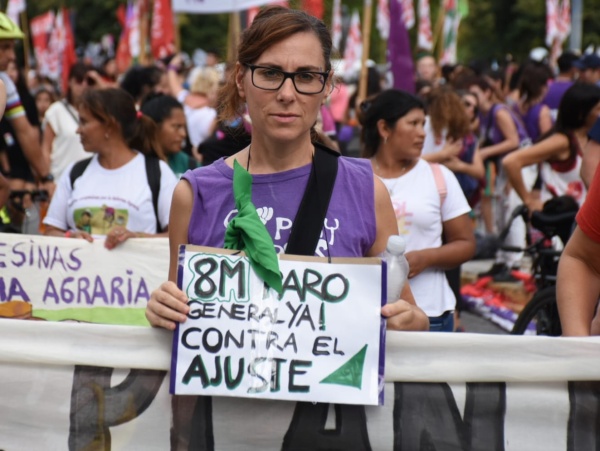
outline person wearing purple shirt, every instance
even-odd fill
[[[578,70],[576,64],[579,58],[577,55],[568,51],[567,52],[563,52],[557,60],[557,62],[559,73],[554,81],[549,85],[547,93],[542,102],[545,105],[549,107],[555,119],[562,98],[564,94],[572,85],[578,74]]]
[[[174,330],[177,322],[184,322],[190,309],[185,294],[175,285],[179,245],[186,243],[211,246],[223,246],[226,227],[237,213],[232,184],[234,161],[252,175],[252,201],[278,252],[285,251],[291,227],[299,207],[313,165],[315,152],[325,152],[310,140],[320,107],[332,91],[333,73],[330,60],[332,46],[330,34],[323,22],[303,12],[280,7],[271,7],[262,10],[243,34],[238,49],[238,60],[221,93],[221,120],[229,120],[247,110],[252,122],[251,144],[229,158],[219,160],[212,165],[186,172],[175,189],[169,226],[170,254],[169,280],[152,292],[146,311],[146,317],[153,326]],[[391,235],[399,233],[388,191],[380,180],[374,178],[369,162],[338,157],[338,174],[315,254],[351,257],[378,256],[383,252]],[[400,299],[382,306],[381,314],[387,318],[387,329],[426,330],[430,327],[427,317],[416,303],[407,283]]]

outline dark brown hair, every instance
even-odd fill
[[[129,147],[149,156],[155,156],[165,161],[165,157],[158,138],[158,129],[154,121],[149,117],[137,112],[133,97],[121,88],[107,88],[105,89],[93,89],[85,90],[82,96],[80,107],[86,108],[92,116],[102,123],[117,130]]]

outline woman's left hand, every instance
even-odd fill
[[[382,316],[387,317],[387,329],[391,330],[406,331],[425,331],[429,330],[429,320],[425,313],[418,307],[400,298],[397,302],[389,303],[382,307],[381,312]]]
[[[110,231],[106,236],[105,242],[105,246],[108,250],[113,249],[130,238],[134,238],[138,236],[138,234],[129,230],[124,227],[113,227]]]

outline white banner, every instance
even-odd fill
[[[172,6],[174,12],[193,13],[205,14],[216,13],[232,12],[245,10],[251,8],[277,2],[278,0],[173,0]]]
[[[174,338],[171,372],[171,393],[183,395],[211,395],[368,405],[383,404],[379,381],[383,379],[383,358],[385,322],[381,316],[381,306],[385,304],[381,260],[376,258],[333,258],[330,264],[326,258],[278,256],[283,288],[281,294],[267,287],[251,267],[248,258],[235,251],[195,246],[181,246],[178,283],[189,299],[190,312],[185,323],[178,325]]]
[[[420,449],[502,451],[575,451],[598,448],[597,423],[600,411],[599,392],[600,382],[600,338],[561,338],[431,333],[387,332],[385,406],[348,406],[222,397],[168,396],[168,383],[172,333],[151,328],[1,319],[0,330],[0,450],[82,450],[87,449],[128,450],[209,449],[231,451],[241,450],[337,449],[414,451]]]
[[[0,317],[29,317],[54,321],[73,320],[88,322],[136,325],[148,325],[144,313],[151,291],[168,278],[168,238],[131,239],[111,251],[104,248],[104,240],[98,239],[91,243],[81,239],[54,238],[42,236],[31,236],[15,234],[0,234]]]

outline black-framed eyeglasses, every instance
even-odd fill
[[[307,71],[287,72],[267,66],[245,64],[251,71],[251,76],[253,85],[260,89],[271,91],[278,91],[284,83],[286,79],[290,78],[297,92],[301,94],[320,94],[324,89],[330,72]]]

